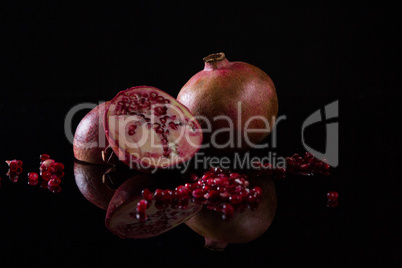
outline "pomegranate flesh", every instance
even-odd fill
[[[270,77],[260,69],[250,64],[243,62],[229,62],[226,58],[224,53],[215,53],[204,58],[205,65],[203,70],[194,75],[182,88],[176,99],[186,106],[199,121],[204,130],[204,145],[209,146],[206,150],[216,154],[229,154],[244,151],[263,141],[273,129],[278,110],[278,101],[275,87]]]
[[[154,87],[144,86],[138,86],[122,91],[111,101],[104,114],[104,124],[106,136],[111,147],[120,160],[131,167],[136,169],[145,171],[151,168],[166,168],[170,166],[182,163],[191,159],[198,150],[202,142],[202,132],[199,124],[186,107],[164,92]]]

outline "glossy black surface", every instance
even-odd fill
[[[139,3],[130,7],[116,4],[89,6],[67,3],[33,3],[19,4],[11,1],[2,7],[5,21],[0,28],[7,48],[2,49],[0,115],[1,128],[0,163],[0,266],[7,267],[16,264],[69,267],[83,263],[91,267],[141,265],[160,266],[170,263],[180,266],[191,264],[196,267],[236,267],[252,263],[256,267],[281,266],[304,266],[315,267],[345,265],[390,265],[399,261],[400,243],[396,220],[398,214],[399,184],[399,132],[397,128],[401,107],[398,102],[401,96],[396,83],[397,71],[393,68],[396,31],[391,7],[366,5],[357,7],[345,7],[335,3],[288,5],[284,4],[220,6],[214,3],[176,8],[165,3]],[[76,104],[109,100],[119,91],[131,86],[145,84],[155,86],[175,95],[192,74],[202,69],[202,57],[223,50],[229,59],[250,62],[268,73],[276,84],[280,106],[279,115],[286,115],[287,119],[278,129],[278,155],[288,156],[303,151],[300,132],[301,124],[311,113],[333,101],[339,100],[340,164],[328,177],[308,177],[292,176],[275,181],[278,198],[278,209],[272,225],[263,236],[247,244],[230,244],[224,252],[211,252],[203,248],[203,239],[184,224],[158,237],[142,240],[122,240],[104,227],[105,211],[88,202],[76,186],[73,170],[72,146],[65,136],[64,125],[66,114]],[[27,185],[26,173],[38,170],[39,156],[46,152],[66,166],[61,193],[54,194],[40,187]],[[15,158],[24,161],[24,171],[17,183],[10,182],[6,175],[7,165],[1,161]],[[325,126],[321,124],[310,128],[306,134],[307,143],[318,148],[324,148]],[[339,207],[326,208],[326,193],[329,189],[339,191]],[[74,129],[86,110],[75,116],[72,123]]]

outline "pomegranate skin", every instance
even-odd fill
[[[104,102],[96,107],[92,110],[82,119],[77,127],[74,137],[73,148],[74,156],[77,160],[89,163],[96,164],[108,164],[103,160],[102,153],[109,145],[104,131],[103,122],[103,116],[107,107],[110,102]]]
[[[278,101],[275,87],[273,82],[269,76],[262,70],[250,64],[243,62],[229,62],[226,58],[224,53],[215,53],[204,58],[205,66],[203,70],[195,74],[182,88],[177,96],[177,100],[186,106],[199,121],[203,129],[209,128],[203,118],[210,120],[212,132],[204,131],[204,145],[212,142],[211,137],[215,131],[222,131],[214,139],[220,145],[227,144],[229,140],[234,142],[223,148],[216,148],[212,143],[207,151],[219,154],[230,154],[236,152],[244,152],[265,139],[272,130],[278,111]],[[213,120],[219,116],[228,116],[233,123],[231,136],[228,131],[224,132],[221,130],[227,129],[231,127],[227,120]],[[248,133],[248,138],[251,143],[247,143],[243,132],[245,128],[250,129],[256,129],[262,132]],[[251,120],[246,127],[247,120],[254,117],[261,117],[266,119],[269,124],[260,119]]]
[[[104,210],[107,210],[110,201],[115,191],[114,189],[108,187],[102,180],[102,176],[110,171],[112,167],[105,165],[100,166],[96,165],[84,164],[76,162],[74,164],[74,175],[76,184],[79,190],[86,199],[93,204],[98,207]]]

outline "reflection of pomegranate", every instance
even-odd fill
[[[128,180],[119,187],[109,203],[105,223],[108,228],[115,234],[122,238],[127,238],[142,239],[157,236],[175,227],[184,222],[200,210],[201,206],[191,202],[187,199],[176,200],[171,197],[154,200],[150,194],[149,189],[155,190],[160,184],[152,175],[140,174]],[[171,192],[169,189],[165,192]]]
[[[109,102],[105,102],[96,107],[92,110],[82,119],[77,128],[74,137],[73,147],[74,153],[74,157],[78,160],[89,163],[98,164],[104,164],[108,162],[106,158],[106,162],[102,157],[102,152],[108,147],[108,143],[105,134],[103,124],[103,116],[106,108]]]
[[[271,177],[262,175],[263,176],[249,176],[250,185],[254,187],[259,186],[262,190],[262,198],[256,209],[246,209],[242,211],[235,212],[230,219],[222,219],[221,213],[209,209],[205,207],[198,213],[185,222],[192,230],[205,237],[205,247],[216,250],[222,250],[230,243],[245,243],[254,240],[263,234],[270,226],[274,218],[277,202],[275,189],[273,181]]]
[[[110,170],[110,166],[105,166],[85,164],[74,162],[74,173],[76,184],[80,191],[86,199],[98,207],[105,210],[107,209],[109,202],[113,195],[115,191],[114,189],[108,187],[106,183],[102,179],[104,175]]]
[[[138,86],[119,92],[115,98],[111,101],[104,114],[104,122],[105,132],[111,147],[121,161],[130,166],[140,170],[145,170],[148,168],[164,168],[187,161],[192,158],[199,149],[202,139],[202,132],[199,124],[185,106],[181,104],[168,94],[156,88],[147,86]]]
[[[275,87],[270,77],[260,69],[250,64],[242,62],[229,62],[226,58],[224,53],[215,53],[204,58],[205,65],[204,69],[196,74],[186,83],[178,94],[177,99],[187,107],[199,121],[204,129],[204,143],[209,143],[215,139],[218,145],[222,145],[222,149],[210,148],[215,153],[225,153],[246,150],[253,144],[257,144],[267,137],[273,127],[278,110],[278,102]],[[246,133],[251,144],[246,143],[245,129],[255,129],[259,131]]]

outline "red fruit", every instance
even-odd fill
[[[53,178],[51,178],[48,182],[48,186],[59,186],[61,182],[61,180],[59,178],[55,177]]]
[[[43,171],[41,174],[41,175],[43,179],[43,180],[47,181],[51,178],[52,174],[48,171]]]
[[[40,169],[41,171],[48,170],[48,168],[52,167],[55,162],[56,161],[52,159],[48,159],[44,161],[43,161],[40,167]]]
[[[152,200],[152,196],[153,196],[150,190],[146,188],[143,190],[142,191],[142,195],[144,199],[148,201]]]
[[[242,196],[238,194],[234,194],[230,196],[229,197],[229,201],[233,204],[238,204],[242,202]]]
[[[48,154],[42,154],[41,156],[40,154],[40,160],[42,161],[44,161],[51,158],[50,157]]]
[[[334,201],[338,200],[338,196],[339,196],[337,192],[335,191],[331,191],[327,193],[327,197],[328,201]]]
[[[19,160],[6,160],[8,161],[4,161],[8,164],[10,172],[11,171],[17,171],[20,166],[21,168],[22,162]]]
[[[137,213],[145,214],[147,207],[148,203],[147,200],[143,199],[139,200],[141,201],[138,201],[136,209]]]
[[[195,198],[203,198],[206,192],[204,189],[196,189],[192,191],[192,196]]]
[[[235,205],[225,202],[219,207],[222,209],[212,209],[207,207],[203,207],[200,212],[191,217],[186,223],[190,228],[205,238],[205,247],[214,250],[222,250],[230,243],[245,243],[254,240],[264,234],[271,224],[275,214],[277,201],[274,183],[272,177],[268,176],[253,176],[250,180],[250,184],[255,187],[259,185],[263,194],[256,210],[246,209],[238,211],[235,209],[242,204]]]
[[[64,168],[65,168],[63,163],[57,162],[53,164],[53,166],[56,170],[61,171],[59,170],[64,170]]]
[[[104,114],[104,125],[107,138],[114,152],[120,160],[131,167],[141,170],[146,170],[150,168],[164,168],[187,161],[198,151],[202,142],[202,131],[200,125],[186,107],[164,92],[156,88],[147,86],[138,86],[119,92],[115,98],[111,101]]]
[[[31,172],[29,173],[28,174],[28,179],[31,180],[38,180],[38,176],[39,177],[37,173],[35,172]]]
[[[204,133],[204,143],[209,143],[211,147],[212,152],[223,154],[246,150],[259,143],[270,134],[274,125],[278,110],[278,102],[275,87],[270,77],[260,69],[250,64],[242,62],[229,62],[226,58],[224,53],[215,53],[204,58],[205,65],[203,70],[194,75],[182,88],[177,97],[178,101],[187,106],[194,116],[201,116],[210,122],[199,121],[203,128],[208,130],[208,123],[210,123],[212,128],[212,133]],[[221,132],[215,136],[216,140],[216,144],[211,138],[214,132],[224,129],[230,129],[232,126],[232,131]],[[228,116],[231,120],[213,120],[222,115]],[[248,130],[257,129],[260,131],[249,132],[244,137],[244,131],[247,127]],[[217,148],[213,145],[221,145],[223,148]],[[230,139],[232,134],[234,134],[234,138]],[[238,140],[240,144],[238,147]]]
[[[37,180],[33,180],[29,179],[28,181],[28,185],[34,186],[38,184],[40,182],[36,179]]]
[[[78,160],[89,163],[96,164],[114,164],[115,158],[110,148],[104,131],[103,120],[106,108],[109,102],[106,102],[99,105],[89,112],[81,121],[77,127],[74,137],[73,145],[74,157]]]

